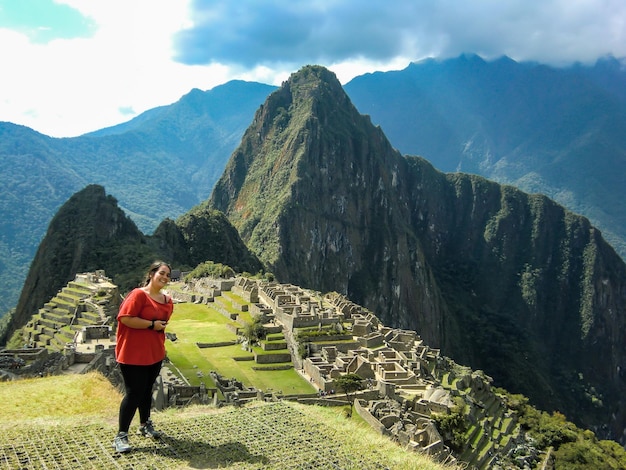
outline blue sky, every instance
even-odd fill
[[[369,71],[403,69],[411,62],[429,57],[446,58],[474,52],[489,60],[506,54],[517,61],[536,61],[562,67],[577,62],[592,64],[601,56],[626,57],[626,2],[619,0],[304,0],[0,0],[0,120],[24,125],[54,137],[73,136],[126,121],[148,109],[174,102],[193,88],[208,90],[233,78],[279,84],[304,64],[322,64],[335,72],[342,83]]]

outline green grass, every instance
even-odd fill
[[[405,451],[389,439],[380,435],[359,419],[345,417],[344,408],[326,408],[287,402],[255,402],[239,408],[228,407],[194,406],[182,409],[172,408],[151,414],[155,425],[166,434],[160,441],[136,436],[137,416],[131,426],[130,441],[134,448],[129,454],[116,454],[111,448],[111,441],[117,430],[117,414],[121,395],[102,375],[92,374],[59,376],[0,383],[0,396],[4,397],[0,415],[3,431],[0,435],[0,468],[38,469],[42,468],[69,469],[170,469],[215,468],[234,470],[282,470],[289,468],[360,470],[392,469],[397,470],[452,470],[419,453]]]
[[[282,332],[280,333],[272,333],[267,335],[266,337],[266,341],[278,341],[283,340],[285,339],[283,334]]]
[[[233,322],[206,305],[183,303],[175,306],[174,313],[166,330],[170,333],[175,333],[177,337],[176,342],[166,341],[166,347],[168,358],[175,366],[188,380],[191,385],[199,385],[203,383],[210,388],[215,388],[215,384],[207,373],[212,370],[218,370],[206,358],[196,344],[198,342],[213,343],[223,341],[235,340],[237,336],[226,327]],[[201,379],[197,374],[198,370],[204,374]]]
[[[14,421],[23,421],[49,419],[56,421],[72,416],[93,417],[107,415],[118,409],[121,396],[118,392],[105,377],[97,373],[89,373],[81,376],[69,375],[29,379],[7,382],[0,382],[0,395],[3,401],[3,405],[0,409],[0,421],[4,424]],[[83,395],[90,399],[82,399]]]
[[[51,302],[55,306],[52,308],[57,308],[63,310],[71,309],[75,308],[76,304],[76,302],[72,302],[59,298],[53,298]]]
[[[208,305],[183,303],[176,305],[167,331],[176,334],[177,338],[176,342],[166,341],[167,356],[189,381],[191,385],[199,385],[202,381],[208,388],[216,388],[209,375],[209,371],[216,371],[225,378],[235,378],[247,386],[263,390],[282,391],[285,395],[314,393],[315,389],[293,369],[285,370],[254,370],[253,367],[267,367],[267,364],[258,364],[254,361],[237,361],[233,358],[251,357],[252,353],[243,350],[240,344],[218,347],[198,348],[196,343],[216,343],[236,340],[236,336],[227,326],[235,323]],[[286,351],[264,351],[258,347],[254,349],[260,354],[275,354]],[[198,371],[202,372],[203,377],[198,377]]]
[[[231,291],[224,291],[223,293],[222,291],[222,296],[230,300],[230,301],[234,301],[240,304],[245,305],[250,305],[250,303],[240,296],[236,294]]]
[[[227,328],[226,325],[234,325],[235,323],[207,305],[203,304],[180,303],[175,306],[174,313],[168,326],[167,331],[171,333],[176,333],[178,337],[178,341],[193,340],[193,342],[214,342],[227,341],[236,339],[236,335]]]

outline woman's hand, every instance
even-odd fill
[[[154,330],[157,331],[164,331],[166,327],[167,323],[167,321],[161,320],[155,320],[154,323]]]

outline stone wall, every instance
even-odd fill
[[[291,356],[289,353],[265,354],[259,354],[255,353],[254,355],[256,363],[261,364],[269,364],[285,362],[291,362]]]
[[[390,435],[389,431],[385,427],[385,426],[372,415],[367,407],[367,403],[365,402],[362,404],[360,399],[356,399],[354,402],[354,407],[357,412],[371,427],[382,435]]]

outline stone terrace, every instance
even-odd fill
[[[34,347],[45,348],[55,351],[63,351],[67,344],[75,343],[85,327],[105,325],[111,323],[111,317],[116,311],[117,302],[111,302],[118,295],[116,286],[107,279],[102,271],[94,273],[88,273],[80,274],[37,312],[24,328],[24,342],[27,347]]]
[[[431,417],[433,413],[450,413],[455,405],[455,396],[467,405],[472,424],[467,434],[469,444],[461,459],[476,468],[490,468],[497,455],[505,455],[512,447],[520,431],[516,418],[491,390],[489,377],[458,366],[425,343],[415,331],[390,328],[382,325],[374,314],[336,293],[328,294],[324,297],[296,286],[261,282],[256,285],[248,280],[244,283],[237,281],[235,285],[239,292],[255,291],[251,298],[256,298],[258,291],[258,303],[249,311],[281,324],[286,339],[292,343],[291,350],[298,351],[298,331],[309,329],[320,330],[336,328],[333,334],[307,337],[307,357],[300,362],[295,358],[302,371],[326,398],[331,396],[336,388],[334,381],[343,374],[354,373],[363,378],[367,389],[355,403],[357,411],[376,429],[410,448],[433,454],[443,462],[452,462],[456,460],[445,445]],[[372,399],[372,391],[377,392]]]

